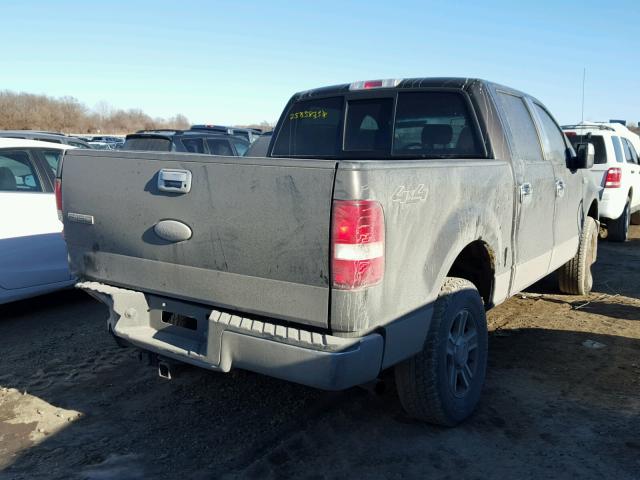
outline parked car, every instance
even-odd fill
[[[600,209],[599,216],[606,229],[608,239],[619,242],[624,242],[628,239],[629,223],[640,224],[640,166],[637,152],[640,152],[640,137],[618,122],[612,123],[587,123],[563,126],[565,133],[574,145],[587,142],[593,145],[595,149],[595,159],[591,174],[596,184],[601,187]]]
[[[73,146],[77,148],[91,148],[86,141],[75,137],[65,135],[61,133],[26,130],[0,130],[0,138],[8,138],[27,139]]]
[[[68,145],[20,139],[0,138],[0,210],[2,217],[0,224],[0,304],[49,292],[73,285],[74,281],[69,272],[66,247],[62,234],[62,224],[57,215],[54,194],[55,173],[61,156],[65,150],[75,148]]]
[[[92,149],[101,150],[112,150],[116,149],[116,144],[112,143],[103,142],[97,141],[91,141],[87,143]]]
[[[232,127],[217,125],[192,125],[190,130],[195,131],[201,131],[239,136],[252,143],[260,137],[261,133],[259,130],[255,129],[236,127]]]
[[[245,139],[235,136],[208,132],[173,130],[155,130],[153,131],[141,131],[127,136],[121,150],[156,151],[166,151],[200,153],[213,155],[242,156],[249,147],[250,143]]]
[[[267,155],[269,145],[272,138],[272,132],[263,133],[255,140],[244,154],[244,156],[251,157],[263,157]]]
[[[560,290],[576,295],[590,292],[597,247],[598,195],[587,169],[593,165],[594,145],[577,145],[577,154],[543,103],[526,94],[481,80],[448,78],[364,81],[294,94],[280,118],[266,157],[237,158],[146,152],[68,152],[58,172],[62,179],[61,202],[72,270],[83,280],[77,285],[105,303],[111,311],[107,326],[117,339],[150,353],[163,377],[171,377],[172,362],[181,361],[224,373],[236,367],[334,391],[375,380],[381,371],[394,367],[401,404],[412,417],[451,426],[470,416],[480,397],[487,361],[487,327],[485,311],[558,269]]]
[[[125,139],[123,137],[107,136],[92,136],[91,139],[92,142],[98,142],[111,144],[115,144],[124,143]]]

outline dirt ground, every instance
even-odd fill
[[[0,308],[0,478],[94,479],[183,478],[343,478],[349,476],[372,478],[640,478],[640,227],[634,227],[631,241],[625,245],[600,242],[594,292],[588,297],[556,295],[551,277],[490,312],[490,368],[481,404],[472,418],[456,429],[441,429],[410,420],[402,412],[392,384],[379,396],[358,387],[341,393],[327,393],[241,371],[225,375],[189,368],[171,382],[159,379],[154,369],[138,362],[136,351],[118,348],[105,330],[106,309],[80,292],[68,291]]]

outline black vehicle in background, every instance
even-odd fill
[[[230,156],[243,156],[251,144],[242,137],[215,132],[183,130],[153,130],[151,131],[140,131],[126,136],[122,150],[151,151],[167,151],[195,153]]]
[[[201,124],[197,125],[192,125],[190,129],[192,131],[200,131],[238,136],[239,136],[252,143],[259,138],[262,133],[259,129],[233,127],[217,125]]]
[[[80,148],[88,149],[92,147],[84,140],[57,132],[49,132],[30,130],[2,130],[0,133],[0,137],[11,138],[35,140],[68,145]]]

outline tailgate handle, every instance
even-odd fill
[[[158,188],[160,191],[177,193],[188,193],[191,188],[192,175],[190,171],[177,169],[161,169],[158,174]]]

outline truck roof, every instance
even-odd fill
[[[379,88],[411,89],[426,88],[452,88],[465,90],[474,84],[491,85],[495,88],[512,93],[533,98],[525,93],[512,88],[482,79],[476,78],[454,77],[421,77],[417,78],[382,80],[361,81],[318,88],[296,93],[293,97],[293,100],[297,100],[322,96],[328,96],[334,94],[343,94],[358,89],[365,90],[369,88],[365,84],[379,82],[388,82],[389,84]],[[357,85],[364,85],[364,87],[354,88]]]

